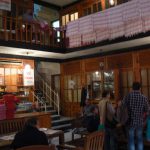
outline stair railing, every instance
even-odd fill
[[[37,84],[36,87],[41,91],[42,91],[44,98],[45,96],[46,102],[47,104],[47,101],[50,105],[50,106],[54,107],[54,108],[57,112],[59,116],[60,112],[60,100],[58,92],[52,89],[50,85],[49,86],[48,82],[45,81],[40,74],[36,71],[35,70],[35,74],[36,84]]]
[[[33,91],[32,93],[34,97],[34,101],[37,101],[38,103],[39,108],[42,109],[44,106],[45,113],[47,110],[47,106],[46,102],[42,101]],[[43,106],[43,107],[42,108],[42,106]]]

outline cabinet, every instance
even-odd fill
[[[108,71],[98,71],[90,72],[86,73],[86,87],[87,85],[89,99],[93,100],[97,100],[101,99],[102,92],[105,90],[110,91],[111,95],[111,98],[114,99],[115,88],[114,85],[114,71],[110,71],[112,70]]]

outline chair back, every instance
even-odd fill
[[[53,145],[49,146],[45,145],[30,145],[32,146],[27,146],[20,148],[16,149],[19,150],[55,150],[55,146]]]
[[[18,119],[5,120],[1,120],[0,123],[0,134],[8,134],[9,133],[21,131],[23,129],[25,122],[25,120],[20,118]]]
[[[87,136],[85,139],[84,148],[84,150],[103,150],[104,140],[104,132],[100,131],[96,131],[96,132],[91,133],[88,135]]]

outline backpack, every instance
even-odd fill
[[[127,106],[125,105],[121,105],[119,109],[118,107],[119,111],[118,114],[119,112],[118,116],[118,119],[121,124],[124,125],[128,122],[129,118]]]

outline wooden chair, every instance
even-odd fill
[[[96,132],[91,133],[86,136],[84,140],[84,144],[83,147],[78,146],[74,145],[68,145],[66,144],[62,145],[58,145],[58,149],[73,150],[103,150],[104,138],[104,132],[100,131],[96,131]],[[80,140],[82,140],[81,138]],[[75,143],[74,141],[73,143]]]
[[[25,120],[20,118],[18,119],[5,120],[1,120],[0,123],[0,134],[6,134],[19,131],[23,129],[25,122]]]
[[[55,146],[53,145],[49,146],[45,145],[34,145],[30,146],[26,146],[21,148],[16,149],[19,150],[55,150]]]

